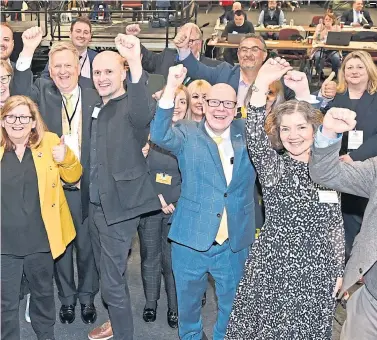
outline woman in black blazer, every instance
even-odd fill
[[[356,112],[357,116],[357,121],[356,130],[343,135],[341,154],[341,159],[346,162],[359,161],[363,161],[372,157],[377,156],[377,68],[372,59],[369,53],[362,51],[355,51],[347,55],[342,64],[338,74],[338,82],[337,93],[333,101],[329,103],[329,107],[340,107],[350,109]],[[344,194],[342,197],[342,209],[344,221],[346,244],[346,258],[348,259],[351,251],[353,242],[360,229],[363,216],[367,203],[366,199],[351,195]]]

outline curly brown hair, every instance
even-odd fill
[[[280,127],[283,115],[287,115],[292,114],[296,112],[301,113],[307,122],[313,125],[313,131],[316,131],[318,127],[322,124],[323,119],[323,115],[320,111],[316,109],[310,104],[304,101],[293,100],[289,100],[275,107],[270,114],[266,117],[265,124],[265,130],[274,149],[280,150],[284,148],[280,138]]]

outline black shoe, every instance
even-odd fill
[[[169,326],[174,329],[178,328],[178,313],[173,311],[169,309],[167,313],[167,321]]]
[[[61,323],[66,324],[71,324],[75,319],[75,305],[62,305],[60,309],[59,316]]]
[[[92,324],[96,322],[97,316],[96,309],[93,303],[89,304],[81,304],[81,317],[82,321],[86,324]]]
[[[154,322],[156,319],[156,314],[157,316],[156,309],[146,308],[144,308],[143,313],[143,318],[145,322]]]
[[[205,333],[203,332],[202,340],[208,340],[208,339]]]
[[[206,304],[206,294],[205,292],[202,298],[202,306],[203,308]]]

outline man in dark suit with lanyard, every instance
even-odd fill
[[[80,182],[74,184],[62,183],[71,212],[77,234],[74,244],[77,250],[77,262],[78,282],[77,289],[74,280],[73,251],[73,242],[68,246],[66,251],[55,263],[55,277],[61,306],[59,316],[62,323],[72,323],[75,318],[75,306],[78,298],[81,305],[81,317],[84,323],[94,323],[96,319],[96,310],[93,303],[95,295],[99,289],[98,273],[95,266],[94,256],[88,228],[89,188],[85,179],[89,171],[89,155],[91,114],[95,105],[100,101],[98,94],[94,89],[82,88],[78,85],[79,71],[80,67],[77,49],[69,42],[58,42],[52,46],[49,54],[50,60],[49,70],[51,79],[38,78],[33,86],[32,82],[30,66],[33,55],[42,38],[42,32],[40,28],[34,27],[25,31],[22,37],[24,46],[16,65],[14,77],[14,86],[17,92],[29,96],[37,103],[42,116],[49,130],[65,137],[65,142],[74,152],[79,159],[84,169],[84,175]]]
[[[88,48],[88,46],[91,40],[92,32],[92,27],[91,23],[87,17],[79,17],[71,23],[70,34],[71,40],[73,44],[79,52],[80,70],[79,85],[83,88],[94,88],[92,77],[92,63],[94,58],[98,53]],[[45,67],[45,68],[41,74],[41,78],[50,79],[49,66],[49,61]]]

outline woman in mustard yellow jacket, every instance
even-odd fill
[[[53,260],[62,254],[67,246],[75,237],[75,230],[60,180],[71,183],[78,182],[82,173],[82,167],[75,155],[56,134],[48,133],[35,103],[25,96],[13,96],[8,99],[1,110],[1,144],[0,148],[1,170],[1,297],[1,340],[20,340],[19,317],[19,296],[22,274],[26,276],[31,294],[30,303],[30,316],[32,326],[39,340],[54,339],[55,310],[53,284]]]

